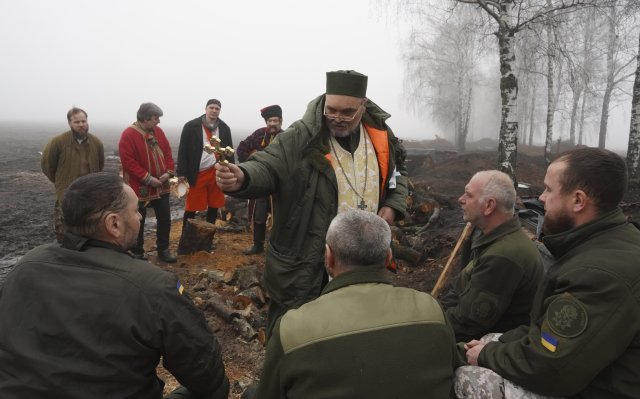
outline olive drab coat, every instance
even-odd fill
[[[253,155],[249,161],[239,165],[245,174],[245,184],[240,190],[227,194],[241,198],[255,198],[274,195],[274,222],[266,257],[265,284],[272,299],[287,308],[294,308],[319,296],[325,279],[324,262],[324,251],[325,237],[329,224],[337,213],[338,191],[336,176],[327,155],[330,151],[328,139],[329,132],[323,124],[324,94],[311,101],[302,119],[295,122],[285,131],[278,134],[272,143],[262,151]],[[385,180],[380,182],[381,192],[379,206],[388,206],[394,209],[398,218],[402,218],[406,209],[406,199],[408,192],[408,182],[404,159],[404,149],[385,122],[390,116],[372,102],[368,100],[362,122],[377,134],[386,134],[387,165],[382,165],[387,171]],[[378,156],[379,161],[386,156]]]
[[[534,300],[531,325],[527,328],[512,330],[500,337],[501,343],[488,343],[479,354],[478,365],[495,371],[502,376],[536,393],[571,398],[640,398],[640,231],[627,221],[621,210],[617,209],[595,220],[563,233],[546,236],[542,240],[557,261],[549,270]]]

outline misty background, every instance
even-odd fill
[[[183,123],[202,114],[208,98],[218,98],[222,103],[221,118],[231,127],[235,144],[264,124],[258,110],[267,105],[279,104],[283,107],[285,127],[302,116],[309,101],[324,92],[325,72],[351,68],[369,76],[368,97],[392,115],[389,124],[399,138],[417,140],[444,138],[453,141],[451,127],[434,117],[432,107],[417,100],[411,93],[421,89],[407,73],[414,48],[425,36],[435,39],[439,34],[434,18],[419,18],[391,2],[362,0],[309,2],[289,0],[205,1],[132,1],[28,0],[13,2],[5,0],[0,3],[0,137],[50,137],[68,129],[65,112],[75,105],[88,111],[91,132],[101,137],[116,136],[135,119],[135,114],[141,102],[154,102],[165,111],[161,124],[173,144],[177,142]],[[500,119],[499,73],[495,51],[490,49],[491,33],[486,31],[488,51],[476,54],[481,76],[474,84],[473,101],[468,140],[497,139]],[[607,148],[627,149],[631,100],[623,94],[612,102]],[[587,145],[597,145],[597,117],[586,121],[585,140]],[[569,127],[560,116],[555,127],[560,138]],[[544,144],[544,134],[533,139],[536,145]],[[630,90],[630,80],[621,84],[622,89]]]

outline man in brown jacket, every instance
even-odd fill
[[[60,204],[66,189],[76,178],[91,173],[102,171],[104,167],[104,152],[103,143],[95,136],[89,133],[89,128],[86,112],[80,108],[74,107],[67,112],[67,118],[70,130],[52,138],[44,148],[41,160],[41,167],[43,172],[51,182],[55,184],[56,198],[54,210],[54,228],[57,240],[61,243],[64,234],[62,213]]]

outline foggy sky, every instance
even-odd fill
[[[230,125],[233,133],[250,132],[264,124],[259,114],[259,108],[276,103],[283,107],[285,127],[302,116],[309,101],[325,91],[325,72],[340,69],[354,69],[369,76],[368,97],[392,115],[389,124],[400,139],[429,139],[446,136],[431,120],[428,109],[413,112],[403,92],[404,70],[402,47],[410,28],[408,23],[388,15],[392,12],[376,0],[334,0],[312,1],[288,0],[184,0],[113,0],[107,1],[55,0],[1,0],[0,5],[0,121],[56,122],[66,129],[66,111],[77,105],[88,112],[90,125],[127,125],[134,121],[136,111],[142,102],[154,102],[165,111],[161,125],[170,136],[176,136],[184,123],[203,113],[207,98],[218,98],[222,103],[221,118]],[[499,109],[487,109],[499,94],[497,85],[488,93],[476,93],[471,141],[484,137],[498,138]],[[630,99],[611,109],[607,147],[625,148],[628,136]],[[588,145],[596,145],[593,126]],[[559,115],[556,124],[561,125]]]
[[[252,130],[263,125],[258,109],[276,103],[283,107],[285,127],[302,116],[308,102],[325,91],[325,72],[339,69],[354,69],[369,76],[368,96],[393,116],[388,123],[400,137],[432,136],[431,128],[410,113],[402,97],[403,67],[399,47],[400,33],[383,14],[379,5],[365,0],[334,1],[257,0],[241,1],[187,0],[183,1],[149,0],[138,1],[22,0],[18,2],[2,1],[0,8],[0,120],[27,120],[66,123],[66,111],[73,106],[84,108],[89,114],[89,123],[112,123],[125,125],[134,121],[137,108],[143,102],[154,102],[164,110],[161,126],[180,126],[202,113],[208,98],[219,98],[222,103],[221,118],[234,129]]]

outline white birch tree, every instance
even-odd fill
[[[633,88],[632,98],[631,119],[627,153],[627,165],[630,184],[638,185],[640,182],[640,172],[639,168],[640,162],[640,36],[639,39],[639,47],[637,57],[636,55],[637,62],[635,74],[635,80]]]
[[[574,10],[578,7],[596,4],[596,0],[553,0],[546,4],[539,1],[515,0],[454,0],[457,2],[477,6],[485,12],[497,27],[495,33],[498,42],[501,78],[500,83],[500,88],[502,100],[501,121],[499,136],[498,161],[498,168],[508,174],[517,182],[516,178],[518,123],[517,110],[518,80],[515,74],[515,63],[514,38],[517,32],[532,24],[545,22],[553,12],[557,14]]]

